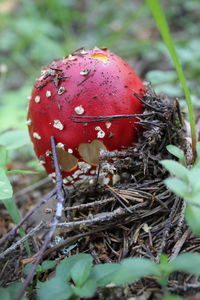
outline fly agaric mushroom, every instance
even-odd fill
[[[55,178],[55,170],[53,165],[51,148],[50,137],[54,135],[56,142],[56,150],[64,184],[88,181],[97,173],[97,167],[99,163],[99,156],[100,150],[120,150],[130,146],[137,141],[137,133],[139,126],[135,124],[136,118],[112,119],[114,120],[104,121],[89,122],[87,116],[105,116],[138,114],[143,112],[143,108],[141,103],[134,95],[136,92],[141,98],[144,93],[144,86],[141,80],[130,66],[118,56],[114,54],[107,49],[101,49],[96,48],[88,50],[78,50],[64,58],[53,61],[49,66],[42,69],[40,77],[36,81],[29,103],[27,124],[28,124],[30,137],[33,143],[35,152],[41,163],[45,168],[51,178]],[[75,116],[86,116],[86,120],[84,123],[77,123],[73,121]]]

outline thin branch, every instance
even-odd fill
[[[130,208],[128,207],[127,206],[124,202],[128,202],[127,200],[118,193],[117,193],[115,189],[114,189],[108,185],[107,184],[107,188],[116,199],[130,214],[132,212]]]
[[[42,259],[45,251],[56,229],[60,219],[61,218],[64,206],[65,198],[65,193],[63,187],[62,178],[57,157],[56,150],[55,141],[54,137],[51,137],[51,143],[53,158],[56,176],[56,192],[57,198],[56,196],[57,201],[56,212],[50,226],[50,229],[46,236],[42,247],[38,253],[38,254],[37,258],[30,271],[24,282],[22,287],[18,295],[15,299],[16,300],[20,300],[23,296],[26,290],[34,275],[37,268],[37,267]]]
[[[101,116],[73,116],[72,119],[75,123],[83,123],[87,122],[90,123],[99,122],[103,122],[111,120],[121,119],[132,118],[142,117],[144,118],[148,116],[151,116],[155,114],[156,113],[153,112],[149,113],[141,114],[137,114],[119,115]],[[90,120],[91,119],[96,119],[94,120]],[[87,120],[88,118],[89,120]]]
[[[13,251],[21,245],[28,239],[34,235],[43,228],[44,228],[44,223],[42,220],[38,225],[31,230],[29,230],[31,231],[22,238],[8,248],[3,252],[0,253],[0,259],[2,259],[11,252]]]
[[[145,101],[140,97],[139,96],[137,93],[133,93],[133,95],[137,97],[137,99],[141,102],[147,107],[148,107],[153,110],[157,112],[162,112],[162,110],[157,107],[154,106],[150,104]]]
[[[181,202],[182,200],[182,206],[180,211],[180,215],[178,221],[177,227],[175,231],[174,240],[177,241],[180,239],[182,233],[183,223],[184,225],[185,213],[186,205],[186,201],[182,199]]]
[[[55,195],[56,191],[54,188],[47,196],[42,199],[26,214],[14,228],[0,239],[0,245],[2,244],[9,238],[16,234],[17,231],[26,220],[34,213],[39,209],[42,204],[46,203],[49,199]],[[0,257],[1,259],[1,255]]]
[[[170,259],[169,261],[171,262],[176,258],[180,251],[183,245],[188,237],[191,233],[191,229],[189,227],[184,233],[181,238],[177,241],[172,250],[172,255],[171,253]]]
[[[97,223],[102,223],[107,222],[113,220],[118,217],[127,215],[127,208],[124,208],[120,207],[115,210],[111,212],[100,213],[88,219],[86,219],[79,221],[70,222],[58,223],[57,228],[74,228],[72,229],[78,228],[81,226],[86,226],[93,225]],[[130,213],[131,211],[131,214],[138,209],[144,207],[148,205],[149,201],[144,201],[146,202],[135,204],[137,205],[130,206],[128,207],[130,211],[130,212],[128,214],[130,217]],[[132,220],[138,219],[138,216],[136,217],[131,216]],[[152,210],[152,215],[155,211],[156,210]],[[51,225],[47,225],[48,228]]]
[[[63,210],[68,211],[74,210],[78,209],[76,210],[81,210],[85,209],[89,207],[97,206],[108,203],[112,201],[116,201],[116,199],[112,197],[110,198],[108,198],[96,201],[90,202],[83,204],[78,205],[70,207],[67,207]]]
[[[173,223],[172,222],[174,215],[176,210],[175,209],[177,205],[179,199],[176,196],[176,198],[169,214],[168,221],[168,222],[165,227],[161,240],[161,242],[159,248],[157,252],[156,261],[158,263],[160,259],[160,255],[163,253],[166,246],[168,240],[167,239],[169,235],[169,232],[171,228]]]

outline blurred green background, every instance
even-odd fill
[[[140,0],[31,0],[0,0],[0,7],[0,132],[8,129],[25,128],[27,102],[35,79],[39,73],[41,67],[50,63],[52,59],[61,57],[80,47],[90,48],[95,46],[108,48],[128,61],[142,78],[151,82],[153,87],[158,93],[162,92],[172,96],[179,97],[182,101],[182,92],[175,72],[169,58],[166,48],[161,40],[151,15],[144,1]],[[167,0],[162,1],[172,34],[176,42],[176,47],[186,75],[195,105],[200,104],[200,87],[199,83],[200,73],[200,0]]]

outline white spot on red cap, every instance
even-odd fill
[[[73,153],[73,150],[70,148],[68,148],[67,152],[71,154]]]
[[[65,88],[61,86],[58,91],[58,94],[61,95],[67,90]]]
[[[64,144],[60,142],[58,143],[57,143],[56,147],[59,148],[64,149]]]
[[[49,150],[48,149],[45,153],[46,156],[48,157],[52,155],[52,152]]]
[[[95,129],[97,132],[98,130],[97,134],[97,138],[104,138],[105,134],[105,133],[101,128],[100,126],[96,126]]]
[[[82,115],[84,113],[84,109],[82,105],[75,107],[74,110],[78,115]]]
[[[109,129],[111,126],[112,125],[111,122],[110,123],[109,121],[105,123],[107,129]]]
[[[51,97],[51,91],[47,90],[46,93],[46,97],[49,98]]]
[[[87,68],[85,69],[79,73],[81,74],[79,75],[87,76],[91,71],[91,70]]]
[[[83,50],[80,51],[80,53],[81,55],[85,55],[89,53],[90,52],[88,52],[83,49]]]
[[[73,61],[77,59],[77,56],[76,56],[69,54],[69,55],[66,59],[66,60]]]
[[[26,123],[29,127],[30,126],[32,122],[30,118],[26,121]]]
[[[37,132],[33,132],[33,137],[36,139],[40,140],[41,138],[41,137]]]
[[[93,49],[95,51],[100,50],[100,47],[99,49],[96,45]]]
[[[64,126],[61,122],[60,120],[54,120],[53,128],[54,126],[56,129],[63,130]]]
[[[40,101],[40,96],[36,96],[34,100],[35,100],[36,103],[39,103]]]

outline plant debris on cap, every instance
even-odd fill
[[[63,145],[56,148],[64,183],[69,184],[76,182],[88,181],[96,175],[96,169],[99,164],[99,155],[101,150],[111,151],[124,149],[133,145],[138,140],[138,132],[143,128],[136,123],[136,117],[116,119],[112,119],[112,116],[119,115],[128,115],[141,114],[143,111],[143,105],[139,99],[134,95],[136,93],[139,97],[143,98],[146,91],[144,86],[141,80],[134,71],[123,59],[106,49],[100,49],[95,47],[94,49],[86,50],[81,49],[61,59],[55,60],[47,67],[43,68],[40,76],[36,81],[29,104],[28,115],[28,125],[29,132],[37,157],[44,157],[43,164],[46,170],[50,175],[55,172],[50,153],[51,149],[50,141],[50,137],[54,135],[57,145]],[[111,119],[100,120],[96,119],[101,116],[111,116]],[[83,116],[83,120],[79,119]]]

